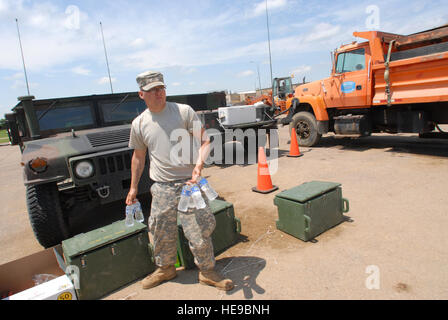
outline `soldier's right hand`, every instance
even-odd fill
[[[136,197],[138,192],[138,190],[133,188],[132,187],[129,191],[129,192],[126,199],[126,205],[131,205],[137,201]]]

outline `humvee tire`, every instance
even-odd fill
[[[57,185],[55,182],[44,184],[27,186],[26,191],[26,200],[30,222],[35,235],[39,243],[46,248],[59,244],[63,240],[68,239],[68,228],[64,220],[59,198]]]
[[[310,147],[317,144],[321,138],[322,134],[318,133],[317,121],[313,114],[305,111],[301,111],[294,115],[289,125],[290,136],[292,132],[292,128],[295,128],[298,142],[299,146],[303,146]]]

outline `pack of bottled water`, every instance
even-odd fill
[[[134,220],[138,221],[139,222],[143,222],[144,220],[144,216],[142,210],[141,205],[139,201],[136,201],[135,203],[126,206],[126,212],[125,225],[129,227],[133,226],[134,224]]]
[[[182,212],[186,212],[189,208],[193,208],[202,209],[206,207],[206,204],[202,196],[201,189],[210,201],[216,199],[218,196],[217,192],[213,189],[205,178],[201,177],[200,176],[198,184],[194,184],[190,186],[186,184],[182,189],[181,195],[178,206],[178,210]]]

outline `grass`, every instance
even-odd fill
[[[8,134],[6,130],[0,130],[0,143],[5,143],[9,142]]]

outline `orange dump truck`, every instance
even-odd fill
[[[292,106],[287,117],[281,123],[290,125],[290,130],[295,127],[300,145],[311,146],[317,144],[322,134],[333,132],[337,134],[366,136],[376,132],[399,133],[418,133],[422,136],[438,128],[438,124],[448,124],[448,25],[406,36],[376,31],[354,32],[354,36],[368,40],[360,43],[354,42],[335,49],[331,77],[298,86],[295,91]]]

